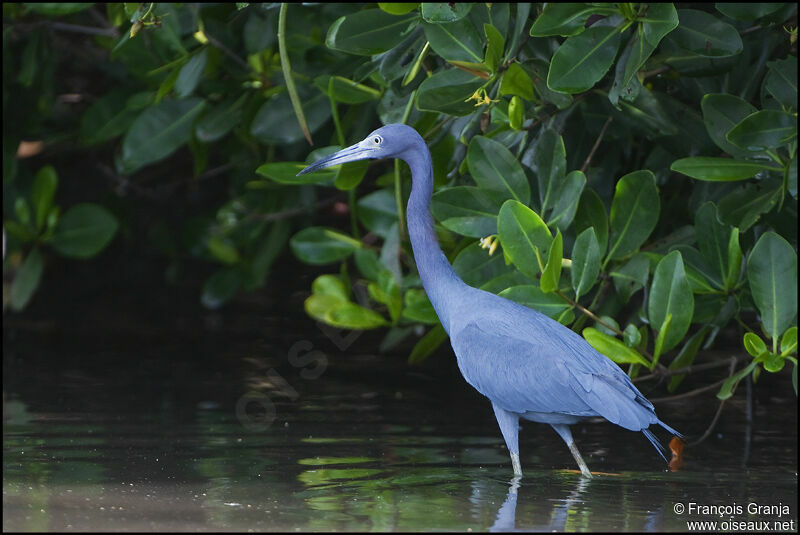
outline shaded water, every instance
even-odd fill
[[[7,530],[559,530],[687,530],[686,520],[795,522],[769,527],[797,529],[797,408],[788,377],[763,377],[754,395],[753,424],[746,423],[744,385],[727,407],[711,438],[686,451],[685,465],[670,473],[644,436],[604,423],[585,423],[572,427],[579,447],[596,478],[580,479],[568,450],[549,426],[524,422],[520,440],[524,479],[512,482],[510,463],[489,403],[462,381],[449,351],[443,351],[422,369],[406,366],[403,351],[377,355],[378,335],[324,331],[302,315],[302,294],[286,293],[257,303],[241,301],[217,313],[206,313],[180,295],[163,296],[144,306],[134,296],[116,295],[113,305],[97,297],[4,319],[3,529]],[[717,407],[713,393],[683,401],[657,404],[659,417],[691,437],[703,434]],[[689,505],[730,506],[730,514],[701,515]],[[650,397],[663,397],[665,389],[644,384],[641,389]],[[752,503],[785,509],[747,512]]]

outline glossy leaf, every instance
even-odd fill
[[[702,99],[701,106],[703,114],[703,120],[709,135],[715,144],[726,153],[736,157],[746,157],[753,153],[738,147],[727,140],[726,135],[733,127],[749,115],[757,111],[750,103],[735,95],[714,93],[705,95]]]
[[[533,168],[537,178],[539,194],[540,212],[543,218],[547,217],[548,210],[555,201],[556,191],[561,185],[564,179],[566,166],[566,152],[562,138],[555,130],[547,128],[542,130],[534,148]]]
[[[256,113],[250,127],[250,134],[263,144],[290,144],[301,140],[305,137],[296,117],[289,95],[284,92],[273,97],[262,105]],[[312,134],[330,118],[331,114],[330,102],[327,96],[323,93],[315,91],[313,95],[310,89],[302,87],[298,90],[302,103],[308,129]]]
[[[766,90],[785,108],[792,108],[797,109],[797,82],[798,78],[797,69],[797,62],[795,57],[790,56],[784,59],[766,63],[770,69],[764,82]]]
[[[748,332],[744,334],[743,344],[746,350],[751,356],[756,357],[760,356],[768,351],[767,347],[763,340],[755,333]]]
[[[390,3],[378,3],[379,8],[384,11],[390,14],[395,15],[404,15],[413,11],[419,7],[421,3],[408,3],[392,2]]]
[[[451,23],[462,19],[468,15],[473,6],[473,3],[440,3],[426,2],[421,4],[421,13],[424,20],[430,23]]]
[[[753,299],[760,313],[762,322],[766,331],[773,340],[777,340],[797,316],[797,255],[792,246],[783,238],[774,232],[768,231],[759,238],[752,250],[747,261],[747,275]]]
[[[504,253],[522,273],[532,279],[544,268],[552,239],[550,232],[546,225],[537,214],[525,205],[514,200],[507,200],[502,206],[498,216],[498,231]]]
[[[359,83],[341,76],[335,76],[323,75],[315,78],[314,85],[324,93],[337,102],[348,104],[358,104],[377,99],[381,96],[381,92],[367,85]]]
[[[672,316],[668,332],[664,338],[662,350],[667,351],[679,343],[687,332],[693,315],[694,303],[692,291],[685,273],[683,261],[681,255],[678,251],[673,251],[660,260],[654,272],[648,303],[648,316],[651,326],[655,329],[661,329],[665,322],[668,315]]]
[[[417,19],[417,15],[413,13],[401,16],[393,15],[379,9],[366,9],[339,18],[329,27],[326,39],[326,45],[330,48],[348,53],[367,56],[388,51],[403,40],[413,21]]]
[[[589,227],[594,229],[600,249],[601,256],[605,253],[608,243],[608,218],[605,207],[602,201],[595,191],[590,188],[583,190],[574,219],[574,231],[578,233]]]
[[[761,163],[753,161],[735,160],[727,158],[709,157],[690,157],[677,160],[670,165],[671,170],[700,180],[711,181],[736,181],[751,178],[762,172],[772,170],[777,172],[781,169],[766,162]]]
[[[591,15],[602,13],[607,14],[616,12],[612,7],[604,8],[581,3],[563,3],[558,2],[547,4],[535,21],[530,30],[530,35],[536,37],[542,37],[555,35],[566,36],[572,36],[582,33],[585,29],[585,24]]]
[[[424,80],[419,86],[417,96],[417,106],[420,111],[431,111],[445,113],[453,115],[467,115],[475,109],[473,103],[465,101],[484,83],[482,79],[460,69],[455,68],[441,71]]]
[[[572,285],[575,291],[575,299],[577,300],[581,295],[585,295],[596,283],[599,274],[601,254],[599,245],[597,241],[594,229],[589,227],[579,234],[575,241],[572,254],[571,275]]]
[[[658,220],[660,211],[660,203],[653,173],[647,170],[640,170],[623,176],[617,183],[611,209],[610,220],[610,229],[609,250],[606,262],[610,259],[623,258],[634,252],[645,242],[652,232]]]
[[[748,229],[760,219],[761,215],[771,210],[780,200],[782,185],[780,180],[763,180],[758,183],[749,182],[731,192],[721,199],[718,206],[720,217],[723,222],[739,228],[742,233]]]
[[[94,256],[107,246],[114,236],[118,227],[117,219],[102,206],[91,203],[83,203],[72,206],[59,220],[55,231],[49,243],[56,251],[65,256],[84,259]]]
[[[439,320],[437,315],[424,290],[416,289],[409,289],[404,296],[404,304],[402,316],[412,321],[429,324],[438,324]]]
[[[684,48],[699,56],[719,58],[735,55],[741,53],[743,46],[742,40],[735,28],[712,15],[702,11],[693,9],[681,9],[677,11],[681,23],[674,31],[671,37]]]
[[[620,40],[620,33],[616,27],[594,25],[578,35],[568,38],[553,55],[547,79],[547,86],[552,90],[567,93],[578,93],[592,88],[606,73],[610,67],[618,51]]]
[[[473,25],[466,18],[447,24],[424,24],[425,37],[436,54],[448,61],[463,61],[481,63],[483,59],[483,40]]]
[[[358,208],[358,217],[362,224],[369,230],[382,237],[387,238],[392,226],[396,224],[398,220],[396,203],[392,192],[387,189],[381,189],[373,192],[360,198],[357,204]]]
[[[647,283],[650,270],[650,262],[645,254],[638,253],[634,255],[622,265],[609,273],[613,278],[615,289],[623,302],[628,302],[632,294],[642,289]]]
[[[470,142],[467,154],[467,162],[470,173],[481,188],[492,191],[526,204],[530,201],[530,187],[526,176],[519,162],[505,146],[498,142],[483,136],[474,136]]]
[[[530,77],[518,63],[515,62],[510,64],[508,68],[503,75],[499,91],[499,95],[513,95],[518,96],[528,101],[534,101],[533,83]]]
[[[732,228],[719,220],[716,206],[710,201],[702,205],[695,215],[695,228],[699,251],[721,281],[727,278],[729,270],[728,263],[728,251],[730,243]]]
[[[616,338],[591,327],[586,327],[582,332],[583,337],[594,349],[603,354],[615,362],[619,364],[627,363],[640,364],[646,367],[650,368],[650,363],[640,354],[634,349],[628,347],[621,341]]]
[[[786,112],[775,110],[761,110],[748,116],[737,124],[728,132],[726,139],[740,148],[756,152],[781,146],[797,138],[797,117]]]
[[[322,227],[309,227],[295,234],[290,241],[290,246],[295,255],[302,261],[314,265],[321,265],[345,259],[361,246],[358,241],[335,230]]]
[[[144,166],[164,159],[188,141],[192,131],[193,122],[203,109],[205,105],[204,101],[198,98],[173,101],[164,101],[147,109],[135,120],[125,137],[122,144],[122,156],[121,163],[126,173],[131,173]]]
[[[786,355],[797,352],[797,332],[798,330],[796,326],[793,326],[786,330],[783,335],[781,339],[780,346],[780,350],[782,355]]]
[[[433,196],[431,203],[431,210],[433,214],[446,228],[463,235],[473,237],[483,237],[497,233],[497,214],[500,208],[499,204],[491,198],[481,188],[466,186],[458,186],[439,190]]]
[[[585,175],[580,170],[576,170],[569,173],[561,182],[558,189],[554,206],[548,220],[548,226],[557,225],[561,230],[566,230],[572,222],[575,216],[581,196],[587,180]]]
[[[785,5],[782,3],[757,3],[715,3],[716,9],[725,15],[736,20],[745,21],[752,21],[774,12]]]
[[[569,304],[561,298],[556,293],[545,293],[539,286],[533,285],[516,285],[508,288],[500,292],[498,295],[533,309],[555,319],[565,311],[569,309]]]
[[[733,394],[736,387],[740,381],[753,371],[753,369],[757,366],[758,362],[754,360],[747,365],[747,366],[726,379],[716,397],[721,400],[729,399]]]
[[[542,273],[540,280],[540,286],[543,292],[548,293],[558,290],[562,266],[563,250],[563,239],[559,229],[550,246],[547,263],[545,268]]]
[[[219,104],[199,118],[195,127],[195,134],[198,140],[205,143],[210,143],[219,140],[240,124],[244,106],[245,99],[240,97],[237,101],[228,100]]]
[[[183,98],[191,94],[198,84],[201,78],[207,62],[208,53],[205,48],[191,58],[181,69],[174,86],[175,93],[179,98]]]

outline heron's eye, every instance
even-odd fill
[[[382,142],[382,138],[379,136],[375,136],[373,139],[374,143],[376,144],[380,144]]]

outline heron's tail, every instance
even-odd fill
[[[660,426],[666,430],[679,438],[684,438],[684,436],[679,432],[669,426],[663,422],[659,420],[658,423]]]
[[[666,462],[668,462],[666,456],[665,457],[666,450],[657,437],[648,429],[643,429],[642,431],[645,436],[651,443],[656,449],[659,454],[664,460]]]

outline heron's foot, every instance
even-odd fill
[[[510,453],[512,464],[515,479],[522,477],[522,473],[520,461],[518,453]]]
[[[568,446],[581,471],[582,476],[590,479],[593,477],[588,467],[582,458],[576,446],[574,440],[568,444]]]

